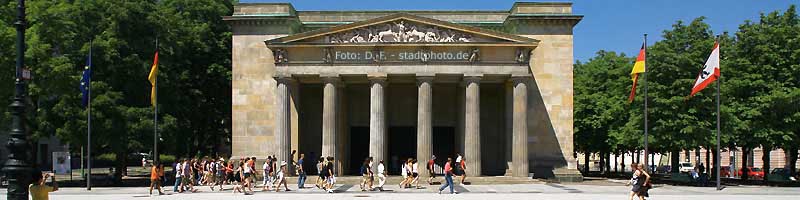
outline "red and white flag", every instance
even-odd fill
[[[713,50],[704,66],[704,68],[699,74],[692,89],[690,96],[692,96],[696,93],[700,91],[719,78],[720,74],[719,41],[715,42]]]

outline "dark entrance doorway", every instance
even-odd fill
[[[388,129],[389,141],[389,157],[390,159],[387,166],[390,174],[400,174],[401,164],[409,158],[416,158],[416,146],[417,142],[416,129],[415,127],[391,127]]]
[[[456,149],[455,140],[455,127],[433,127],[433,154],[437,156],[437,164],[441,164],[445,163],[448,157],[455,159],[455,153]]]
[[[350,127],[350,138],[349,140],[350,150],[349,169],[346,173],[350,175],[359,175],[360,167],[363,163],[364,159],[369,155],[369,127]]]

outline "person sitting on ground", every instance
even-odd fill
[[[49,192],[53,192],[58,190],[58,185],[56,181],[55,176],[51,173],[47,173],[35,172],[33,175],[33,181],[29,188],[30,195],[32,200],[49,200]],[[46,181],[49,176],[53,186],[47,186]]]

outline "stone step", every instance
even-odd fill
[[[538,180],[529,178],[521,177],[495,176],[489,177],[467,177],[465,180],[466,184],[479,185],[506,184],[521,184],[544,183]],[[337,184],[349,184],[356,185],[360,183],[363,177],[359,176],[345,176],[341,177],[336,177]],[[399,184],[402,180],[402,176],[388,176],[386,184]],[[318,176],[308,176],[306,180],[306,184],[313,184],[316,180]],[[433,181],[436,186],[445,180],[443,176],[437,176]],[[287,180],[288,184],[297,184],[297,177],[288,177]],[[427,177],[422,177],[419,179],[420,185],[427,185]],[[453,181],[458,184],[460,181],[460,177],[453,177]]]

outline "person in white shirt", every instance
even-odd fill
[[[274,191],[278,192],[279,190],[280,185],[283,184],[285,188],[285,191],[291,191],[288,187],[287,183],[286,182],[285,173],[286,175],[287,171],[286,167],[287,163],[286,161],[282,161],[280,167],[279,171],[277,173],[277,183],[279,183],[275,186],[276,190]]]
[[[399,183],[399,188],[404,188],[408,181],[408,176],[409,176],[407,168],[408,166],[406,162],[403,162],[401,166],[401,175],[403,178],[400,184]]]
[[[271,190],[272,186],[272,177],[271,166],[272,158],[273,157],[269,156],[262,166],[263,172],[263,186],[262,191],[266,191]]]
[[[182,192],[183,190],[183,188],[178,186],[181,186],[182,178],[181,179],[182,169],[181,160],[177,160],[179,161],[176,163],[174,168],[176,173],[175,174],[175,182],[173,190],[173,192]],[[179,189],[180,187],[180,191]]]
[[[412,185],[416,185],[416,188],[420,190],[419,181],[418,182],[419,178],[418,163],[417,159],[414,159],[412,166],[412,174],[413,180],[411,184]]]
[[[384,162],[383,160],[380,160],[377,169],[378,183],[377,188],[381,191],[383,191],[383,187],[386,181],[387,175],[386,177]]]

